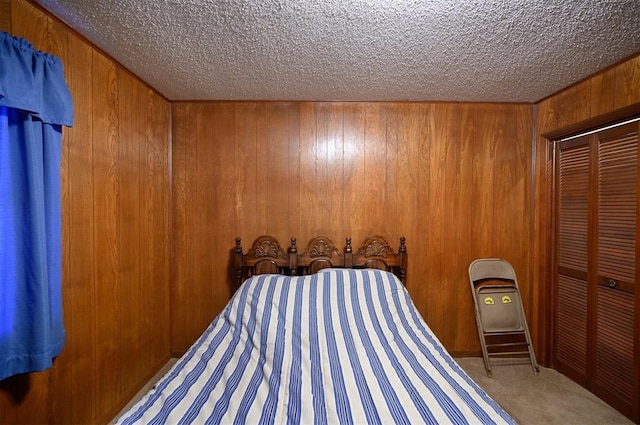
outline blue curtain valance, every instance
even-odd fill
[[[31,44],[27,40],[12,36],[4,32],[0,32],[0,106],[23,110],[45,123],[71,126],[73,122],[73,111],[71,95],[64,79],[62,63],[59,58],[52,55],[34,50]]]

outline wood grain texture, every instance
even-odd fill
[[[245,217],[258,216],[258,187],[257,168],[249,164],[256,164],[258,153],[255,147],[256,125],[257,120],[256,113],[257,104],[251,103],[235,104],[235,128],[234,133],[236,137],[234,144],[234,182],[235,200],[234,219],[239,227],[246,228],[248,233],[255,234],[260,234],[258,221],[253,219],[245,220]]]
[[[74,99],[76,114],[74,128],[64,130],[63,188],[63,286],[68,343],[52,370],[0,383],[0,422],[105,423],[164,361],[169,352],[184,352],[222,307],[230,294],[226,260],[213,261],[231,250],[235,235],[247,242],[275,228],[280,241],[295,235],[303,243],[322,232],[338,240],[350,235],[356,244],[369,233],[383,231],[391,241],[406,235],[410,255],[407,286],[419,310],[451,352],[480,353],[466,273],[469,262],[480,255],[509,257],[517,272],[538,357],[544,365],[549,353],[548,274],[548,157],[542,133],[640,101],[638,70],[639,57],[592,77],[565,92],[539,102],[534,116],[531,105],[438,103],[216,102],[171,104],[60,23],[26,0],[0,0],[0,28],[30,40],[37,49],[54,52],[64,60],[65,74]],[[198,136],[197,110],[202,105],[200,128],[207,134]],[[267,183],[272,177],[287,186],[277,187]],[[536,147],[529,146],[534,126]],[[531,224],[528,211],[533,205],[535,213]],[[139,186],[123,188],[124,182]],[[133,117],[121,116],[130,109]],[[125,235],[132,228],[135,236]]]
[[[640,57],[635,57],[619,65],[615,69],[614,109],[618,109],[636,102],[640,99]]]
[[[147,272],[143,290],[144,298],[138,301],[142,304],[141,312],[144,325],[142,344],[147,346],[148,356],[142,359],[143,364],[152,365],[163,365],[170,349],[170,252],[170,183],[169,179],[170,135],[170,105],[165,99],[151,89],[145,88],[147,99],[146,145],[147,159],[146,165],[140,164],[146,175],[147,192],[141,194],[141,199],[146,209],[140,219],[148,224],[148,238],[141,236],[141,247],[149,252],[148,256],[149,262],[145,265]],[[147,374],[153,371],[147,370]]]
[[[118,170],[119,166],[118,155],[118,68],[101,53],[93,52],[93,109],[104,113],[94,116],[93,124],[94,144],[92,161],[94,165],[94,187],[98,189],[94,194],[94,256],[96,287],[95,297],[97,314],[95,328],[96,348],[101,355],[97,357],[96,379],[99,383],[97,394],[97,412],[108,411],[110,407],[116,405],[119,394],[124,392],[123,379],[124,358],[120,349],[122,342],[119,326],[122,322],[121,313],[122,276],[119,271],[118,229],[118,197],[120,186]]]
[[[188,345],[191,340],[196,337],[203,324],[199,325],[196,329],[185,327],[185,323],[194,323],[194,310],[184,301],[185,293],[195,280],[193,258],[195,258],[195,243],[190,243],[196,238],[195,229],[195,218],[197,194],[197,188],[195,178],[196,160],[194,120],[195,109],[193,105],[174,104],[172,108],[172,212],[172,258],[171,281],[183,283],[179,285],[171,284],[171,309],[172,315],[185,318],[183,322],[172,321],[172,336],[171,341],[172,347]]]
[[[70,234],[72,230],[71,211],[69,168],[70,150],[69,143],[63,143],[62,149],[60,179],[61,185],[61,193],[62,211],[71,213],[62,215],[62,241],[70,241]],[[66,47],[71,43],[69,34],[63,26],[54,21],[50,21],[51,47],[49,52],[59,57],[63,64],[69,62]],[[57,388],[72,386],[74,367],[59,367],[65,363],[58,359],[55,363],[51,375],[49,386]],[[73,404],[71,392],[52,392],[51,397],[51,409],[50,418],[54,418],[66,416],[70,422],[69,411],[63,407]],[[62,249],[62,282],[71,282],[71,263],[72,259],[70,249]],[[74,289],[73,285],[63,285],[63,312],[71,310]],[[65,326],[68,328],[73,319],[68,317]]]
[[[553,295],[550,280],[551,267],[550,246],[551,237],[550,196],[551,174],[549,170],[550,158],[548,152],[548,141],[541,135],[571,125],[575,125],[588,118],[592,119],[636,103],[640,101],[640,56],[636,56],[623,63],[595,75],[582,82],[538,103],[535,119],[536,139],[535,181],[534,198],[535,211],[532,244],[532,264],[536,265],[532,270],[531,282],[540,282],[534,298],[538,300],[539,326],[532,329],[532,337],[537,348],[540,364],[549,365],[553,357],[552,346],[553,325],[552,316],[548,303]]]
[[[5,0],[0,5],[2,29],[9,27],[13,35],[28,39],[35,48],[57,56],[62,60],[66,79],[73,98],[75,118],[73,128],[63,128],[63,149],[61,169],[63,241],[63,303],[67,342],[51,370],[8,379],[0,383],[0,423],[106,423],[165,362],[170,353],[169,310],[169,134],[170,116],[169,103],[64,25],[26,0]]]
[[[0,30],[9,33],[13,33],[12,28],[12,0],[0,0]]]
[[[591,120],[584,125],[592,125],[594,119],[620,113],[640,102],[640,56],[636,56],[621,64],[589,78],[576,87],[570,88],[537,104],[536,129],[536,167],[534,172],[536,177],[535,196],[535,220],[532,251],[532,263],[538,266],[533,268],[532,281],[539,282],[537,294],[540,318],[534,339],[538,345],[538,356],[542,364],[551,366],[555,358],[561,357],[562,352],[555,352],[554,334],[562,328],[554,322],[553,312],[550,307],[554,305],[555,289],[552,278],[554,264],[552,256],[552,229],[553,218],[551,214],[552,174],[549,141],[541,135],[552,131],[559,135],[567,125],[577,131],[588,116]],[[639,389],[637,384],[640,380],[640,369],[636,360],[632,373],[626,372],[629,378],[633,375],[632,404],[617,401],[602,388],[587,381],[582,384],[593,388],[636,422],[640,419]],[[636,291],[634,302],[635,310],[632,328],[635,329],[634,344],[637,349],[640,339],[640,297]],[[595,365],[594,353],[589,352],[589,365]],[[557,360],[556,367],[563,367],[562,360]],[[589,301],[593,304],[595,297],[591,297]],[[636,272],[636,282],[640,273]],[[576,380],[584,379],[577,375]],[[629,389],[627,396],[631,394]]]
[[[214,151],[214,133],[218,132],[214,130],[213,123],[217,118],[213,104],[195,104],[194,131],[192,138],[193,148],[196,153],[193,157],[194,163],[193,178],[196,185],[193,192],[195,196],[193,209],[195,213],[194,226],[194,232],[187,243],[194,245],[194,253],[197,260],[193,268],[194,282],[205,281],[215,274],[215,264],[209,259],[216,249],[214,239],[215,224],[221,222],[217,220],[218,211],[223,207],[216,198],[218,186],[215,181],[216,177],[223,177],[216,174],[216,165]],[[203,333],[208,321],[207,311],[211,309],[212,302],[215,298],[218,288],[210,292],[203,286],[194,286],[195,297],[187,303],[189,309],[193,310],[195,322],[202,324],[197,333]],[[199,139],[207,143],[198,143]]]
[[[50,19],[48,15],[40,9],[34,6],[27,1],[13,0],[11,6],[11,16],[10,16],[12,31],[12,35],[23,38],[29,41],[35,49],[48,52],[51,46],[48,38],[48,34]]]
[[[234,178],[235,174],[235,151],[234,147],[235,139],[235,106],[232,102],[214,106],[214,119],[212,123],[214,129],[212,159],[213,170],[216,205],[230,206],[226,208],[216,208],[212,216],[215,217],[212,242],[209,249],[213,248],[215,257],[228,258],[228,263],[213,263],[213,274],[217,276],[227,276],[231,279],[232,275],[230,252],[233,246],[223,246],[215,242],[235,237],[232,225],[215,225],[215,223],[234,223],[235,212],[233,207],[235,200]],[[211,310],[218,311],[223,308],[232,294],[231,285],[218,287],[211,297],[211,292],[206,291],[204,297],[209,300],[208,306]]]
[[[245,248],[260,234],[269,233],[284,241],[295,235],[303,246],[313,236],[326,233],[338,243],[349,235],[357,245],[368,234],[381,232],[392,241],[406,235],[410,257],[407,285],[420,312],[452,352],[480,352],[467,277],[468,263],[482,255],[508,258],[519,273],[522,288],[530,294],[529,267],[532,107],[527,105],[436,103],[216,102],[178,102],[173,107],[174,142],[173,225],[174,273],[172,351],[182,353],[225,304],[201,298],[228,296],[230,274],[225,273],[230,253],[235,235],[242,237]],[[189,223],[203,223],[197,229],[192,234]],[[201,131],[194,121],[206,123]]]

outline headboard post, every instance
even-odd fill
[[[346,244],[344,248],[344,267],[347,268],[352,268],[353,266],[353,251],[351,243],[351,237],[346,237]]]
[[[289,266],[290,274],[293,276],[297,275],[298,267],[298,258],[297,251],[298,253],[296,242],[296,238],[291,236],[291,244],[288,249],[289,259]]]
[[[398,252],[399,259],[399,263],[400,279],[403,284],[406,284],[407,257],[406,238],[401,236],[400,241],[400,246]]]
[[[243,251],[241,245],[241,238],[236,236],[236,242],[234,250],[234,263],[235,277],[236,289],[242,284],[242,275],[243,255]]]

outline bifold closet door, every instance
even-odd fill
[[[556,176],[557,180],[555,204],[557,213],[556,240],[555,350],[554,361],[557,369],[589,389],[629,417],[637,415],[640,391],[638,330],[639,323],[637,287],[639,279],[638,218],[638,124],[634,123],[556,144]]]
[[[638,134],[635,130],[636,124],[632,124],[630,129],[624,127],[599,134],[597,146],[597,229],[593,229],[596,236],[597,252],[595,280],[596,316],[593,391],[622,410],[630,409],[633,404],[634,390],[634,294],[637,281],[638,257],[637,253],[638,157]]]
[[[555,364],[557,369],[582,385],[587,386],[587,344],[588,296],[589,198],[589,173],[590,147],[587,139],[583,138],[571,142],[563,143],[558,153],[558,188],[557,195],[558,224],[556,230],[556,258],[557,267],[556,284],[557,288],[555,312],[556,316],[555,355]]]

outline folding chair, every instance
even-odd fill
[[[516,276],[513,268],[507,261],[497,258],[475,259],[470,265],[468,271],[471,290],[473,295],[474,307],[478,332],[487,376],[492,377],[490,357],[510,357],[523,358],[526,353],[530,360],[534,373],[539,372],[524,311]]]

